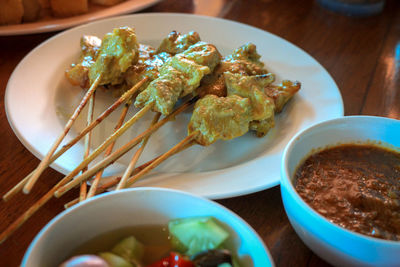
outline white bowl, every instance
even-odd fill
[[[79,204],[60,214],[47,224],[35,238],[29,247],[23,259],[22,266],[30,267],[45,266],[57,266],[64,260],[70,256],[72,251],[87,241],[101,234],[125,227],[140,225],[167,225],[168,221],[172,219],[195,216],[212,216],[220,221],[231,234],[232,241],[241,260],[250,266],[274,266],[273,261],[266,247],[258,235],[246,222],[229,210],[218,204],[209,200],[183,192],[167,189],[145,187],[119,191],[105,194]]]
[[[324,122],[311,127],[296,135],[289,143],[284,151],[281,172],[281,192],[285,210],[294,229],[306,245],[318,255],[330,263],[337,266],[400,266],[400,242],[383,240],[366,236],[347,230],[332,223],[312,209],[300,196],[296,191],[293,184],[294,172],[304,158],[310,154],[311,150],[341,143],[347,143],[358,142],[362,143],[374,141],[380,142],[385,146],[400,148],[400,121],[381,117],[363,116],[350,116]]]

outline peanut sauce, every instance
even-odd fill
[[[348,144],[326,149],[310,156],[305,161],[295,172],[295,186],[298,193],[312,208],[332,222],[340,226],[359,233],[378,238],[400,241],[400,153],[372,145],[358,145]]]

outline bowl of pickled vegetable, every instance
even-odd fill
[[[123,190],[102,195],[77,205],[60,214],[45,226],[32,242],[23,259],[22,266],[103,267],[131,267],[142,266],[161,267],[174,266],[178,267],[203,266],[229,267],[248,266],[273,266],[273,262],[268,250],[258,235],[248,224],[235,214],[222,206],[214,202],[201,197],[175,190],[148,187]]]

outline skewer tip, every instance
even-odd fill
[[[15,194],[15,192],[9,192],[7,193],[2,196],[2,200],[5,202],[8,202]]]
[[[22,191],[24,194],[29,194],[30,192],[30,188],[28,188],[24,187]]]
[[[54,195],[56,198],[60,198],[62,195],[63,194],[61,190],[61,193],[58,189],[55,193],[54,191]]]

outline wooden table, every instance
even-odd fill
[[[179,1],[167,0],[141,12],[172,12],[195,13],[221,17],[251,25],[278,35],[305,50],[324,66],[333,77],[341,91],[343,97],[346,115],[362,114],[384,116],[400,120],[400,2],[388,0],[382,14],[366,18],[354,18],[333,13],[324,9],[313,1],[279,0],[235,0],[231,1],[183,0]],[[245,219],[260,235],[268,247],[277,266],[323,266],[328,265],[305,246],[293,230],[284,211],[278,186],[264,191],[245,196],[218,201]],[[2,195],[32,170],[40,163],[17,139],[7,121],[4,105],[4,95],[7,82],[12,72],[20,60],[32,49],[56,33],[46,33],[34,35],[0,37],[0,104],[1,108],[0,119],[0,194]],[[18,266],[27,247],[37,233],[50,219],[63,210],[63,204],[76,197],[78,191],[74,190],[61,199],[52,199],[7,240],[0,247],[0,266]],[[50,169],[44,173],[31,195],[18,195],[7,203],[0,202],[0,231],[2,231],[63,176],[59,173]]]

